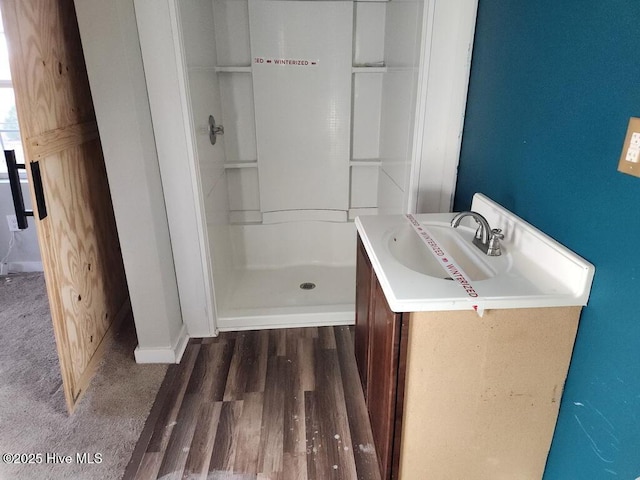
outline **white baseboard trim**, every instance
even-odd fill
[[[175,364],[179,363],[183,355],[189,340],[189,336],[185,325],[183,324],[182,328],[178,337],[172,347],[158,348],[142,348],[138,345],[134,351],[136,363],[152,363]]]
[[[20,273],[37,272],[43,272],[43,265],[41,261],[25,261],[23,262],[8,262],[4,264],[0,265],[1,269],[2,275]]]

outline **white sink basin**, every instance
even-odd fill
[[[482,194],[475,194],[471,208],[485,217],[492,228],[501,228],[505,238],[502,242],[502,256],[489,257],[472,244],[476,223],[468,217],[455,229],[449,226],[455,213],[414,215],[416,219],[464,272],[464,276],[468,283],[450,280],[451,275],[440,263],[403,215],[364,216],[356,218],[356,226],[391,309],[398,312],[477,309],[552,307],[559,306],[581,306],[587,303],[595,269],[592,265],[551,238]]]
[[[474,229],[462,226],[454,229],[450,226],[429,222],[423,224],[442,249],[450,255],[464,271],[466,278],[475,281],[483,280],[494,277],[499,273],[504,273],[508,269],[510,256],[507,252],[499,257],[489,257],[472,244],[475,233]],[[451,275],[424,244],[422,240],[408,223],[395,230],[389,235],[388,246],[391,255],[404,266],[416,272],[436,278],[451,281]]]

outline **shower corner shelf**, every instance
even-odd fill
[[[229,162],[224,164],[224,168],[227,169],[251,168],[257,168],[258,165],[257,160],[253,160],[255,161],[243,161]]]
[[[216,66],[215,71],[219,73],[251,73],[252,69],[251,66]]]
[[[374,167],[381,166],[382,164],[381,160],[376,158],[372,159],[354,159],[349,162],[349,166],[352,167]]]
[[[192,72],[209,72],[216,71],[216,67],[208,65],[188,65],[187,67],[187,71],[191,73]]]
[[[374,73],[386,73],[387,71],[387,67],[385,66],[363,66],[357,65],[359,66],[353,66],[352,69],[352,73],[365,73],[369,74]]]

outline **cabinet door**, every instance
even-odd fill
[[[400,338],[402,315],[392,312],[388,305],[380,284],[376,280],[373,290],[373,303],[370,318],[370,337],[367,402],[374,440],[381,472],[382,478],[391,478],[392,463],[396,417],[396,410],[399,364]]]
[[[360,237],[358,235],[357,248],[356,298],[356,308],[355,331],[354,347],[356,360],[364,394],[366,400],[367,394],[367,379],[369,355],[369,314],[371,310],[372,296],[372,286],[375,276]]]

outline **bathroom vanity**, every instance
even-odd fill
[[[541,479],[554,430],[582,306],[586,305],[595,267],[489,199],[477,193],[471,208],[486,217],[491,227],[503,229],[502,258],[489,258],[471,243],[476,232],[472,223],[454,230],[449,225],[454,214],[415,215],[418,224],[425,227],[437,251],[453,257],[466,278],[466,286],[450,278],[451,269],[442,268],[404,216],[358,217],[355,351],[383,478],[478,479],[514,478]]]

